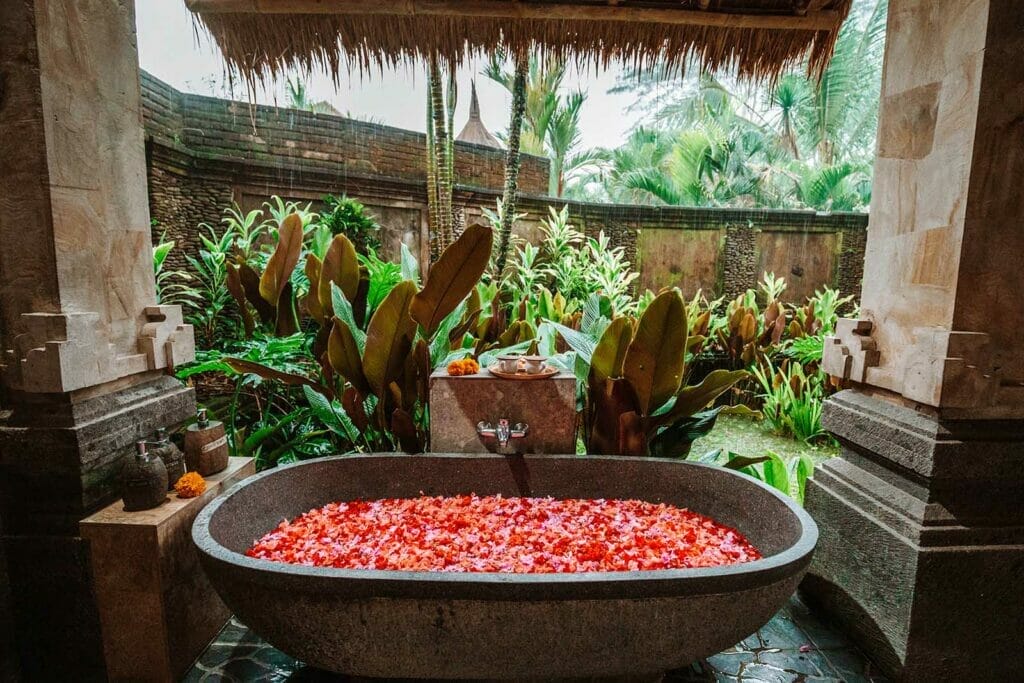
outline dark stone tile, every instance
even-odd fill
[[[798,649],[802,646],[806,646],[811,644],[807,635],[789,616],[779,615],[763,627],[759,633],[764,647],[783,649]]]
[[[806,677],[799,674],[794,673],[763,664],[757,663],[753,663],[744,667],[742,674],[737,678],[743,683],[802,683]]]
[[[716,673],[723,673],[731,675],[738,675],[742,671],[744,665],[755,661],[755,657],[754,653],[747,651],[735,651],[718,654],[708,658],[707,663],[713,667]]]
[[[812,650],[805,653],[798,650],[773,650],[769,649],[757,653],[757,662],[798,674],[821,677],[834,677],[835,673],[828,661],[818,652]]]

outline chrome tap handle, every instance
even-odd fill
[[[497,432],[491,423],[484,421],[479,421],[476,426],[476,431],[479,436],[485,438],[494,438],[497,436]]]
[[[524,438],[529,435],[529,428],[528,424],[524,423],[516,423],[511,430],[510,436],[515,439]]]

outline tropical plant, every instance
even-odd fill
[[[685,457],[694,440],[711,429],[722,407],[708,408],[717,397],[748,375],[745,371],[713,371],[697,386],[688,386],[684,383],[689,326],[686,319],[686,304],[677,290],[666,290],[653,299],[636,322],[626,316],[617,317],[607,325],[596,344],[585,335],[561,326],[554,326],[576,353],[577,376],[586,381],[586,397],[584,409],[585,439],[588,453]]]
[[[230,307],[231,297],[228,284],[227,261],[234,248],[235,237],[228,229],[219,235],[210,225],[200,224],[198,235],[201,244],[196,256],[186,254],[185,258],[191,269],[188,287],[190,292],[185,319],[194,326],[200,345],[211,348],[219,338],[233,337],[232,330],[233,324],[222,314]]]
[[[178,269],[165,269],[167,258],[176,245],[175,241],[166,239],[166,233],[164,233],[159,241],[153,248],[153,264],[156,287],[156,300],[158,304],[187,306],[189,302],[195,299],[196,294],[188,283],[192,276],[185,271]]]
[[[764,422],[773,432],[782,435],[789,435],[801,441],[808,442],[829,437],[821,424],[821,419],[825,390],[824,378],[818,373],[807,374],[799,363],[784,361],[777,368],[768,360],[762,366],[753,368],[752,372],[761,387],[763,404],[761,410]]]
[[[729,451],[715,450],[689,459],[698,462],[717,465],[732,469],[752,477],[778,490],[803,506],[807,480],[813,475],[814,463],[809,455],[803,454],[794,457],[787,462],[774,452],[768,451],[765,456],[749,457]]]
[[[323,199],[324,207],[319,216],[319,225],[329,230],[331,237],[343,234],[353,243],[358,253],[365,255],[371,250],[379,252],[381,245],[378,235],[381,228],[374,219],[368,214],[364,205],[358,201],[343,195],[339,197],[328,194]]]
[[[870,183],[878,109],[887,0],[858,0],[839,34],[833,58],[821,76],[789,72],[767,86],[742,82],[730,74],[710,74],[697,69],[680,70],[664,64],[625,72],[615,90],[635,93],[638,107],[646,109],[658,130],[640,129],[618,150],[599,150],[591,157],[590,173],[570,188],[573,196],[654,203],[711,206],[808,207],[823,210],[852,210],[866,207],[870,201]]]
[[[524,117],[526,112],[526,80],[529,64],[528,56],[524,52],[515,55],[515,69],[511,87],[512,103],[507,143],[504,186],[502,199],[501,222],[498,234],[498,246],[494,273],[497,280],[503,278],[506,263],[511,246],[512,231],[518,194],[518,179],[521,162],[521,137]]]
[[[585,164],[589,158],[588,154],[577,155],[573,154],[581,142],[580,114],[587,97],[586,92],[578,91],[564,95],[559,92],[566,73],[565,60],[554,57],[541,58],[536,55],[530,55],[524,85],[524,121],[521,140],[522,151],[550,158],[548,196],[563,197],[567,176]],[[502,54],[494,54],[484,72],[487,77],[505,87],[514,97],[516,85],[516,72],[504,69]]]
[[[286,79],[286,107],[315,113],[341,115],[327,100],[313,101],[308,97],[307,85],[304,80],[297,76],[291,76]]]

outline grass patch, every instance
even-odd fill
[[[765,430],[757,421],[741,416],[722,415],[718,419],[713,430],[695,441],[691,450],[691,454],[701,454],[718,449],[727,450],[746,456],[760,456],[771,450],[787,461],[803,453],[809,454],[816,464],[839,454],[839,448],[831,443],[816,445],[807,444],[790,438],[776,435]]]

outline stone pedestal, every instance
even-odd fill
[[[822,368],[856,387],[829,400],[822,422],[843,444],[841,457],[821,465],[808,488],[806,505],[822,530],[817,554],[807,582],[808,594],[827,606],[861,644],[898,681],[1010,681],[1024,678],[1024,388],[1024,346],[1019,335],[1024,314],[1020,257],[1024,250],[1024,197],[1018,179],[1024,152],[1024,82],[1020,77],[1019,56],[1024,47],[1024,14],[1014,0],[971,0],[951,12],[928,0],[890,0],[877,151],[860,320],[842,319],[825,344]]]
[[[536,380],[518,380],[498,378],[484,370],[475,375],[450,377],[444,369],[434,372],[430,380],[430,405],[431,451],[437,453],[485,453],[489,451],[476,434],[476,424],[482,420],[494,424],[503,418],[529,424],[529,436],[517,441],[516,449],[523,453],[571,454],[576,452],[575,440],[576,426],[576,379],[569,374],[561,373],[551,378]]]
[[[120,497],[120,469],[134,451],[135,440],[151,436],[158,427],[172,427],[195,415],[194,392],[172,378],[158,375],[147,382],[77,402],[67,395],[27,397],[0,421],[0,514],[5,522],[1,541],[6,551],[17,644],[24,676],[29,680],[90,680],[103,678],[104,667],[88,544],[78,536],[78,520]]]
[[[947,422],[908,407],[848,390],[828,401],[823,423],[842,443],[842,456],[822,464],[809,484],[805,506],[823,530],[811,570],[803,585],[809,598],[821,604],[861,643],[894,679],[905,681],[1017,681],[1024,670],[1024,652],[1020,639],[1024,629],[1024,471],[1024,425],[1019,422]]]
[[[201,569],[191,537],[191,526],[199,511],[216,496],[254,471],[252,458],[232,458],[228,469],[207,478],[207,490],[201,497],[185,500],[171,493],[169,502],[155,509],[132,513],[124,512],[120,500],[81,521],[81,536],[89,543],[93,578],[108,679],[112,681],[178,681],[228,620],[230,613],[220,600]]]

